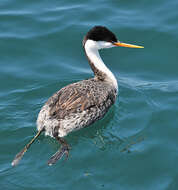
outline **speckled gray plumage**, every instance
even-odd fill
[[[41,110],[39,114],[37,122],[38,126],[38,130],[44,126],[46,130],[46,134],[52,136],[56,133],[61,137],[66,135],[70,132],[85,127],[102,118],[108,110],[114,103],[117,95],[116,90],[110,83],[102,81],[93,78],[86,80],[80,81],[76,83],[71,84],[63,88],[57,92],[51,97],[49,99]]]

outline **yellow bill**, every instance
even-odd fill
[[[114,42],[113,45],[118,46],[124,47],[135,48],[145,48],[142,46],[134,45],[120,42]]]

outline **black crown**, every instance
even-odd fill
[[[93,27],[88,33],[87,32],[86,39],[88,39],[96,41],[102,41],[113,42],[117,42],[117,38],[116,37],[110,30],[103,26],[97,26]]]

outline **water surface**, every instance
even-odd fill
[[[16,0],[1,0],[0,5],[0,80],[0,112],[0,119],[1,123],[0,132],[0,149],[1,153],[0,162],[0,188],[17,190],[48,189],[79,189],[148,190],[170,190],[177,189],[178,183],[178,169],[177,162],[178,156],[177,139],[178,129],[178,109],[177,105],[178,99],[178,66],[177,62],[178,40],[177,34],[178,22],[177,1],[154,0],[123,1],[119,0],[81,1],[51,0],[28,1]],[[62,160],[52,167],[47,166],[47,161],[59,146],[55,140],[42,135],[25,155],[18,167],[12,168],[10,164],[15,155],[36,133],[36,118],[41,107],[44,103],[53,93],[68,84],[94,76],[84,55],[81,41],[88,30],[95,25],[104,25],[108,27],[117,35],[119,40],[127,43],[131,43],[145,46],[144,49],[115,48],[101,51],[101,56],[109,68],[114,72],[119,84],[119,96],[116,103],[103,120],[99,121],[90,127],[71,134],[66,139],[72,148],[68,162]]]

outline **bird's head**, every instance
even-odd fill
[[[89,31],[84,38],[83,43],[84,48],[86,44],[91,47],[89,48],[99,49],[97,50],[101,49],[115,47],[119,46],[123,47],[136,48],[143,48],[143,46],[132,45],[130,44],[123,43],[118,40],[117,39],[114,33],[110,31],[110,30],[103,26],[96,26],[89,30]]]

